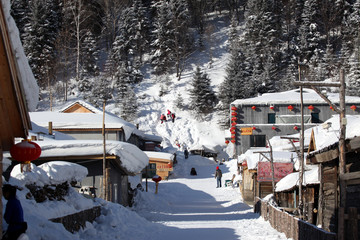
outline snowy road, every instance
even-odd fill
[[[154,190],[154,183],[149,181],[149,188],[148,193],[142,195],[142,209],[138,209],[138,213],[147,219],[153,222],[160,223],[167,227],[163,228],[159,234],[159,239],[184,239],[229,240],[240,239],[244,240],[257,239],[287,239],[283,233],[279,233],[270,226],[270,224],[254,213],[251,207],[243,203],[238,188],[226,187],[216,188],[216,181],[214,178],[214,173],[216,165],[214,161],[192,155],[189,159],[185,160],[180,157],[179,163],[175,168],[175,173],[171,180],[160,182],[158,195],[152,194]],[[229,169],[234,162],[228,162],[220,167],[223,172],[223,182],[227,179],[231,178],[232,174]],[[195,167],[198,174],[196,177],[189,174],[191,167]]]

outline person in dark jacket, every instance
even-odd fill
[[[221,168],[220,170],[219,166],[216,167],[215,175],[215,179],[217,179],[217,188],[221,187],[221,183],[222,173]]]
[[[17,199],[16,194],[16,187],[9,184],[5,184],[2,188],[4,198],[7,200],[4,216],[6,223],[8,223],[8,227],[2,239],[3,240],[14,240],[18,239],[19,236],[26,231],[27,227],[27,223],[25,221],[24,223],[23,210],[20,201]]]
[[[191,170],[190,175],[194,175],[192,176],[197,175],[197,173],[195,169],[196,168],[191,168]]]
[[[171,113],[171,116],[170,114],[172,122],[174,123],[175,117],[176,117],[174,113]]]
[[[189,155],[189,153],[187,149],[185,149],[184,152],[185,159],[187,159]]]

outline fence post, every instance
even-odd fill
[[[349,215],[348,222],[349,230],[345,232],[347,232],[349,237],[348,239],[351,240],[358,240],[358,221],[357,212],[357,208],[351,207],[352,208],[348,208],[348,217]]]

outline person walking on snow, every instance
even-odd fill
[[[167,117],[170,118],[171,116],[171,112],[168,108],[167,110]]]
[[[175,119],[175,114],[173,113],[171,113],[171,117],[173,124]]]
[[[221,183],[222,173],[221,168],[220,170],[219,166],[216,167],[215,175],[215,179],[217,179],[217,188],[221,187]]]
[[[163,114],[161,114],[160,120],[162,125],[163,121],[165,121],[166,123],[167,120],[165,115]]]

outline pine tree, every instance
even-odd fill
[[[88,76],[95,76],[99,74],[99,68],[97,65],[97,63],[99,59],[99,51],[97,42],[93,34],[89,31],[85,34],[84,39],[83,43],[82,41],[81,54],[81,63],[82,67],[81,71],[81,75]]]
[[[106,102],[111,99],[112,99],[111,92],[110,81],[105,77],[100,77],[93,82],[94,84],[94,86],[92,88],[92,93],[88,95],[83,96],[97,107],[101,106],[104,102]]]
[[[189,92],[190,98],[190,109],[194,110],[195,112],[200,113],[206,114],[211,113],[214,109],[216,102],[217,104],[217,99],[215,94],[212,89],[210,84],[210,80],[207,75],[206,73],[202,73],[200,69],[200,67],[197,67],[193,77],[192,84],[191,82],[192,87]]]
[[[126,92],[126,95],[122,101],[119,105],[121,106],[121,111],[120,116],[125,120],[129,122],[133,122],[137,119],[138,109],[137,99],[136,95],[132,89],[128,88]]]

